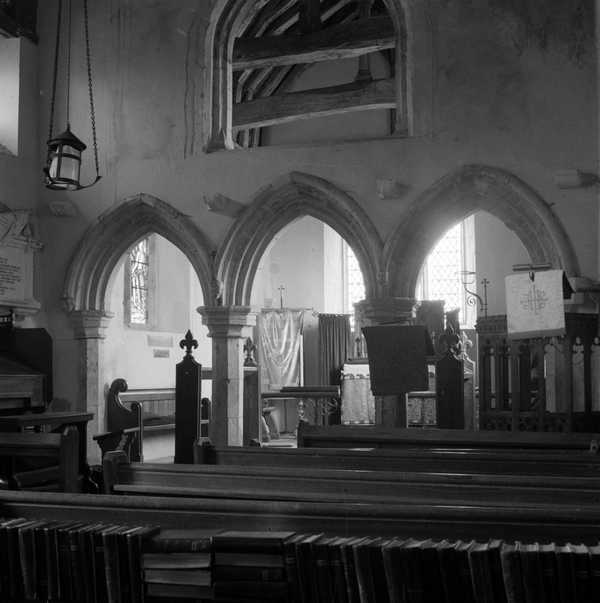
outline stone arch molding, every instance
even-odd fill
[[[83,236],[69,266],[66,277],[63,297],[67,311],[96,312],[110,317],[110,309],[106,307],[106,291],[111,274],[122,256],[136,241],[155,232],[171,242],[187,256],[198,276],[206,305],[211,305],[215,298],[215,291],[210,246],[204,235],[190,219],[167,203],[149,194],[141,193],[125,200],[122,204],[104,214]]]
[[[498,168],[482,165],[466,165],[455,172],[443,177],[414,201],[399,225],[386,243],[384,251],[384,270],[391,295],[399,297],[414,297],[418,274],[427,254],[449,227],[479,210],[484,210],[503,221],[505,225],[517,235],[526,248],[533,263],[548,263],[555,268],[561,268],[570,276],[580,275],[576,255],[567,234],[558,218],[539,194],[513,174]]]
[[[250,305],[252,285],[261,258],[275,235],[284,227],[296,219],[305,216],[311,216],[326,223],[338,232],[353,249],[362,270],[367,296],[378,296],[380,288],[380,262],[383,244],[377,231],[366,213],[354,199],[331,183],[319,177],[299,172],[293,172],[259,192],[252,203],[246,208],[228,232],[218,259],[218,276],[223,288],[223,305],[244,306]]]

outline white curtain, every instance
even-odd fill
[[[301,348],[304,310],[280,310],[264,310],[261,314],[259,322],[259,335],[261,355],[261,364],[266,373],[269,389],[274,390],[286,386],[301,385]]]
[[[349,364],[343,364],[341,387],[342,398],[341,419],[342,424],[374,424],[375,420],[375,407],[374,398],[371,392],[369,368],[368,363],[362,364]]]

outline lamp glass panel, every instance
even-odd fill
[[[58,154],[54,153],[51,158],[51,162],[50,163],[48,172],[49,176],[51,179],[55,179],[57,177],[58,173],[59,159]]]
[[[80,164],[80,160],[66,156],[63,156],[61,162],[59,178],[61,179],[65,179],[77,182],[79,181]]]

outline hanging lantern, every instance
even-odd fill
[[[46,187],[55,190],[77,190],[82,188],[79,181],[80,176],[81,158],[81,153],[86,149],[86,145],[71,132],[69,124],[67,130],[48,141],[48,159],[47,166],[44,170],[46,174]]]
[[[70,100],[71,5],[71,0],[67,0],[68,4],[66,76],[66,105],[67,127],[65,131],[53,137],[54,114],[56,99],[56,88],[60,49],[60,41],[62,18],[62,0],[58,0],[58,7],[57,28],[55,46],[55,54],[49,127],[47,161],[44,170],[46,187],[52,190],[79,190],[90,187],[100,179],[95,121],[88,21],[88,9],[87,0],[83,0],[84,14],[84,24],[88,81],[90,116],[96,172],[96,178],[91,184],[83,186],[80,182],[81,154],[87,147],[80,139],[71,132],[69,120]]]

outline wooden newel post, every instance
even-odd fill
[[[198,344],[188,329],[184,339],[180,341],[180,348],[187,350],[181,362],[176,365],[175,419],[175,463],[194,463],[194,445],[200,434],[201,378],[202,374],[201,365],[194,360],[191,349],[198,348]]]

